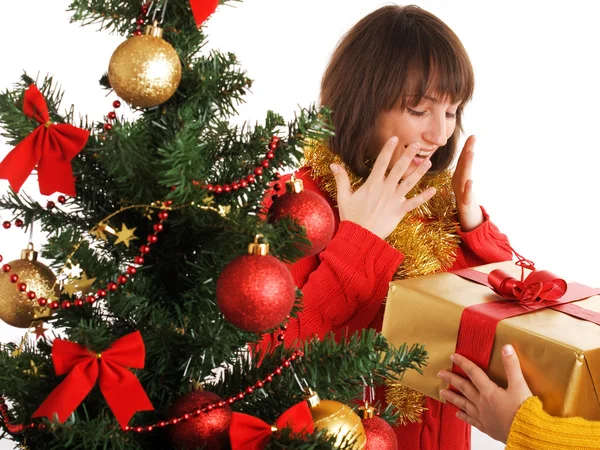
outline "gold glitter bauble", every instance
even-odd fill
[[[156,26],[147,26],[144,35],[134,36],[125,41],[116,49],[111,58],[109,64],[108,76],[110,85],[121,98],[134,107],[147,108],[159,105],[168,100],[176,91],[181,79],[181,64],[178,54],[171,45],[162,39],[162,29]]]
[[[364,448],[366,444],[366,434],[360,417],[348,406],[340,402],[329,400],[320,400],[317,394],[312,389],[307,397],[313,419],[315,429],[323,429],[328,430],[329,434],[337,436],[335,448],[354,442],[353,450],[360,450]]]
[[[21,259],[12,261],[8,263],[11,267],[11,271],[7,273],[0,273],[0,319],[12,326],[28,329],[35,318],[34,314],[39,307],[36,299],[32,300],[28,299],[26,293],[19,292],[16,286],[20,283],[25,283],[28,291],[32,291],[36,293],[37,298],[42,297],[47,298],[58,297],[59,291],[55,276],[51,269],[36,260],[36,254],[31,247],[23,251]],[[10,283],[10,274],[17,274],[19,278],[17,283]]]

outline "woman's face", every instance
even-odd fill
[[[397,162],[405,148],[414,142],[420,144],[420,152],[414,158],[404,176],[409,174],[421,163],[431,156],[439,147],[443,147],[454,132],[456,125],[456,113],[460,102],[450,104],[450,100],[432,96],[425,96],[418,105],[409,103],[405,110],[395,109],[387,112],[381,113],[376,122],[371,143],[372,154],[378,155],[387,140],[393,136],[398,137],[399,143],[390,162],[389,170]]]

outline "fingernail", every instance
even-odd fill
[[[514,354],[515,353],[514,349],[512,345],[505,345],[502,350],[504,355],[506,356],[510,356]]]
[[[439,391],[439,396],[440,398],[444,398],[444,396],[446,392],[446,390],[444,389]]]
[[[335,174],[339,171],[339,167],[335,164],[330,164],[330,168],[333,173]]]
[[[409,148],[410,148],[410,150],[415,152],[419,150],[420,149],[420,145],[417,143],[412,143]]]
[[[455,359],[455,355],[453,353],[451,356],[450,354],[450,358],[454,363]]]
[[[392,136],[389,141],[392,145],[396,145],[397,144],[399,139],[397,138],[399,137],[393,136]]]
[[[443,375],[442,376],[442,371],[441,371],[437,373],[437,377],[441,379]]]

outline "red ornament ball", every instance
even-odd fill
[[[322,251],[327,245],[332,238],[335,230],[335,220],[333,210],[327,201],[320,195],[312,191],[303,190],[299,193],[293,192],[287,192],[276,199],[270,208],[268,216],[271,223],[281,220],[283,217],[288,216],[296,221],[305,229],[306,235],[312,246],[303,246],[300,248],[306,256],[314,255]]]
[[[295,283],[287,266],[276,258],[270,255],[243,255],[230,262],[222,271],[217,281],[216,292],[218,307],[228,321],[238,328],[248,332],[261,333],[278,325],[285,319],[292,309],[295,301]]]
[[[189,418],[167,428],[170,442],[173,448],[182,449],[189,449],[204,448],[218,450],[229,449],[229,430],[232,412],[230,407],[226,405],[222,407],[214,408],[208,412],[204,412],[199,415],[192,414]],[[170,418],[178,418],[187,413],[191,413],[208,405],[223,401],[220,397],[213,393],[206,391],[198,390],[185,395],[177,400],[171,407],[168,413]]]
[[[369,419],[363,419],[362,423],[365,431],[366,439],[366,445],[364,450],[398,450],[397,437],[392,427],[384,420],[376,416]]]

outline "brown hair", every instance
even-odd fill
[[[432,167],[428,174],[435,174],[447,168],[453,160],[459,135],[462,130],[461,118],[464,106],[471,98],[474,88],[474,77],[471,63],[464,47],[454,32],[436,16],[414,5],[406,6],[393,5],[379,8],[362,19],[342,38],[332,56],[321,82],[321,104],[330,108],[335,134],[330,140],[329,145],[356,174],[365,177],[371,172],[368,163],[370,135],[379,114],[399,107],[403,109],[410,104],[418,104],[425,95],[435,95],[449,98],[452,103],[462,101],[456,113],[456,129],[444,147],[440,147],[432,157]]]

